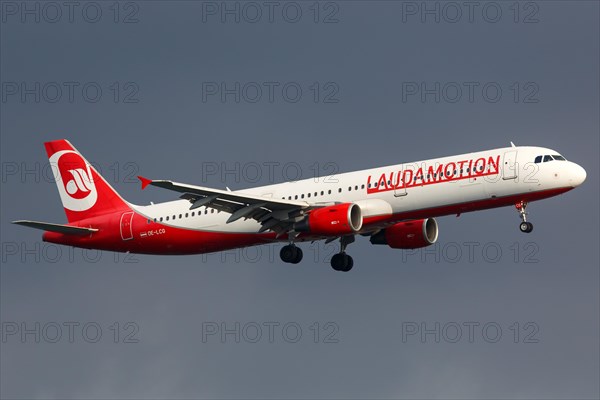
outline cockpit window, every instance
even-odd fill
[[[566,161],[566,160],[563,156],[559,155],[542,155],[544,156],[539,156],[535,157],[534,163],[548,162],[551,161],[555,160],[562,161]]]

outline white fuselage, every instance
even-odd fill
[[[361,207],[366,222],[362,230],[367,231],[379,228],[377,224],[369,225],[369,218],[390,215],[398,215],[398,220],[404,219],[403,214],[420,210],[429,211],[431,217],[458,212],[465,212],[496,206],[474,207],[469,205],[514,196],[577,187],[585,178],[585,171],[575,163],[560,159],[537,162],[535,157],[559,155],[555,150],[538,147],[509,147],[351,172],[327,177],[308,179],[247,189],[237,192],[279,199],[302,201],[312,204],[358,203]],[[131,206],[139,213],[164,225],[188,229],[222,232],[256,233],[262,227],[256,220],[242,219],[226,224],[230,214],[206,207],[190,210],[190,202],[185,199],[146,206]],[[507,205],[500,202],[497,206]]]

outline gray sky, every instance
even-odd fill
[[[599,397],[599,183],[599,5],[589,1],[483,2],[470,10],[460,3],[426,2],[428,9],[439,10],[439,24],[418,2],[350,1],[281,3],[270,11],[263,3],[175,2],[83,3],[72,9],[28,1],[29,14],[21,2],[1,2],[1,159],[2,163],[0,305],[2,327],[0,393],[3,398],[579,398]],[[235,189],[294,178],[299,167],[304,177],[370,167],[505,146],[509,143],[550,147],[586,168],[589,178],[579,189],[528,207],[535,229],[529,236],[518,231],[518,215],[511,207],[440,219],[440,243],[427,251],[407,252],[372,245],[363,237],[348,248],[356,263],[351,273],[335,273],[327,263],[336,246],[305,243],[303,263],[293,266],[279,262],[279,245],[203,256],[165,257],[89,253],[43,244],[40,233],[8,223],[22,218],[61,223],[66,221],[54,183],[49,180],[43,141],[67,137],[129,201],[140,204],[173,199],[173,195],[154,189],[140,191],[135,174]]]

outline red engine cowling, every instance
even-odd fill
[[[357,204],[351,203],[345,203],[337,205],[325,207],[313,210],[305,219],[295,224],[294,229],[298,232],[305,232],[317,235],[332,236],[340,236],[354,233],[361,229],[363,221],[361,209]]]
[[[373,244],[386,244],[395,249],[414,249],[428,246],[435,243],[438,237],[438,226],[436,220],[432,218],[424,219],[402,222],[398,223],[379,232],[371,236],[370,241]]]

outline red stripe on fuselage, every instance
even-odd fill
[[[49,232],[44,233],[43,240],[48,242],[78,247],[111,251],[166,255],[200,254],[288,240],[286,234],[277,239],[274,232],[260,233],[232,233],[189,229],[156,223],[135,212],[132,222],[133,239],[122,240],[121,219],[123,212],[119,212],[88,219],[71,225],[75,226],[99,228],[98,232],[83,237]],[[369,217],[364,219],[362,232],[391,225],[400,221],[443,216],[513,205],[521,201],[529,202],[551,197],[567,192],[574,188],[567,187],[507,196],[403,212],[394,214]],[[299,241],[318,239],[322,238],[303,234],[298,237]]]

